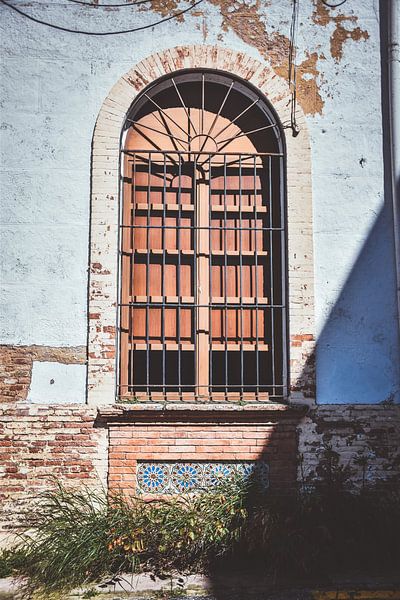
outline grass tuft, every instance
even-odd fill
[[[341,478],[328,476],[324,483],[308,486],[283,496],[262,493],[249,483],[233,480],[192,495],[147,501],[140,498],[127,498],[117,494],[112,495],[87,489],[71,491],[60,485],[43,495],[27,521],[27,530],[17,548],[8,553],[6,562],[11,571],[28,578],[27,594],[35,591],[37,597],[51,598],[53,594],[65,593],[74,588],[91,584],[126,573],[149,572],[164,579],[176,573],[210,573],[217,569],[235,571],[257,569],[275,583],[303,581],[314,577],[325,582],[344,571],[371,574],[395,569],[400,563],[400,495],[398,487],[375,489],[365,487],[357,492],[347,490]]]

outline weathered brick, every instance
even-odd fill
[[[105,431],[94,427],[95,411],[84,406],[73,410],[69,407],[10,404],[2,404],[0,411],[0,421],[2,425],[0,437],[0,447],[7,451],[1,453],[3,470],[0,488],[1,502],[0,531],[4,528],[17,527],[22,520],[24,511],[38,494],[54,484],[53,475],[57,474],[57,481],[76,480],[84,480],[98,486],[100,471],[105,469],[107,457],[106,450],[102,442]],[[68,423],[78,432],[75,436],[72,429],[64,429],[65,419],[71,419]],[[84,433],[81,433],[83,419],[85,419]]]

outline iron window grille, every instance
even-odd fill
[[[287,396],[286,243],[284,188],[284,156],[279,128],[269,107],[254,91],[234,79],[210,72],[191,71],[175,75],[157,83],[140,97],[128,118],[121,163],[123,196],[120,218],[119,396],[140,401],[254,401],[281,400]]]

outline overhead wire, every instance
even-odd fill
[[[347,2],[347,0],[343,0],[336,4],[333,4],[329,2],[326,1],[328,0],[321,0],[322,3],[326,6],[330,8],[337,8],[343,5]]]
[[[154,0],[137,0],[132,2],[120,3],[113,3],[103,4],[105,3],[100,4],[91,2],[87,2],[84,0],[67,0],[70,2],[84,6],[87,6],[93,8],[113,8],[126,7],[139,6],[139,5],[151,3]]]
[[[0,2],[27,19],[39,24],[44,25],[57,30],[72,33],[94,36],[101,36],[125,34],[150,29],[158,25],[176,18],[188,12],[201,3],[204,0],[198,0],[189,7],[171,15],[150,24],[124,30],[101,32],[95,32],[82,30],[72,29],[51,23],[37,18],[23,11],[5,0],[0,0]]]
[[[298,24],[299,0],[293,0],[293,6],[290,30],[289,56],[288,63],[288,79],[291,92],[291,114],[290,118],[293,135],[296,136],[299,132],[299,128],[297,124],[296,117],[297,93],[297,66],[296,62],[297,48],[297,34]]]

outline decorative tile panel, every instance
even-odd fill
[[[196,461],[192,462],[140,461],[137,465],[137,493],[142,494],[173,494],[197,491],[214,486],[224,480],[238,477],[245,481],[251,477],[260,484],[262,488],[267,489],[269,482],[269,468],[267,463],[263,461],[240,461],[206,462]]]

